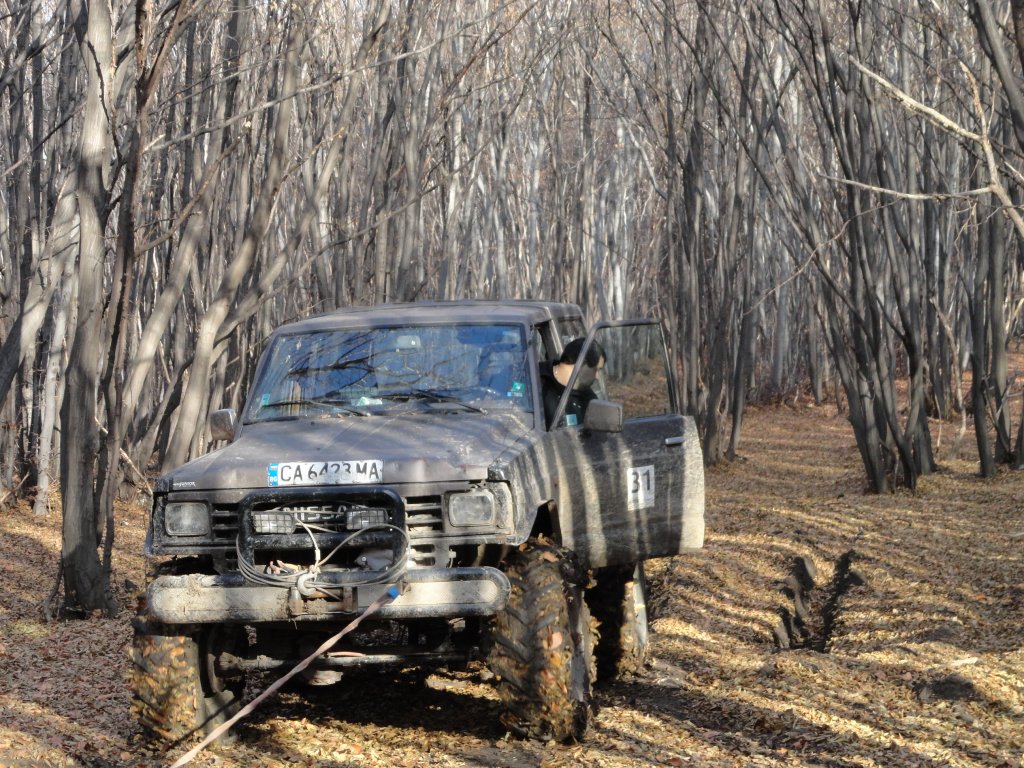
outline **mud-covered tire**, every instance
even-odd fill
[[[646,580],[642,563],[637,563],[634,568],[604,568],[596,574],[596,585],[587,590],[586,599],[592,614],[598,623],[600,638],[596,648],[597,677],[599,681],[610,681],[624,676],[641,674],[647,661],[649,648]]]
[[[595,674],[593,650],[594,625],[582,594],[581,575],[567,553],[554,547],[531,542],[510,554],[505,569],[511,583],[511,593],[505,608],[494,620],[489,665],[497,680],[498,693],[506,710],[502,717],[503,725],[523,737],[564,742],[584,739],[592,716],[592,686]]]
[[[133,694],[132,711],[146,738],[152,741],[172,743],[208,733],[228,719],[238,710],[244,679],[240,677],[226,680],[213,676],[210,660],[216,644],[222,641],[219,630],[203,629],[188,632],[182,627],[149,624],[140,619],[135,619],[132,649],[131,689]]]

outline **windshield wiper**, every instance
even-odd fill
[[[423,389],[411,389],[391,392],[378,393],[377,397],[384,399],[404,399],[409,400],[413,399],[455,405],[477,413],[486,413],[483,409],[465,402],[454,396]]]
[[[368,413],[352,406],[346,401],[323,398],[321,399],[298,398],[292,399],[280,400],[261,404],[259,409],[293,406],[322,406],[326,407],[337,408],[347,413],[364,417],[369,415]]]

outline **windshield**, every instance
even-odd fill
[[[266,362],[254,386],[244,419],[248,422],[303,416],[335,414],[365,416],[398,408],[447,412],[497,410],[533,411],[524,329],[516,325],[443,325],[321,331],[277,337],[267,354]]]

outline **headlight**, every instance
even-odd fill
[[[173,536],[198,536],[208,534],[210,530],[210,515],[207,505],[202,502],[173,502],[166,504],[164,511],[164,525],[166,533]]]
[[[465,527],[494,526],[496,519],[495,500],[490,491],[483,490],[471,492],[450,494],[448,498],[448,517],[452,526]]]

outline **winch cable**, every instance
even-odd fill
[[[404,547],[390,567],[365,579],[357,579],[343,586],[374,585],[393,581],[406,569],[406,556],[411,545],[406,531],[394,525],[383,523],[373,524],[352,533],[341,542],[325,557],[320,558],[320,551],[313,534],[313,530],[331,531],[317,526],[300,523],[313,540],[316,561],[313,566],[298,573],[273,574],[262,571],[243,556],[240,537],[236,539],[236,553],[240,572],[249,581],[266,586],[289,588],[297,586],[298,577],[308,573],[313,574],[314,579],[309,585],[325,592],[334,589],[340,589],[341,585],[315,579],[322,566],[342,548],[349,545],[360,536],[374,530],[392,530],[398,532],[403,539]]]
[[[322,562],[320,548],[312,529],[308,524],[296,517],[295,520],[300,525],[310,538],[314,551],[314,565],[309,571],[313,573],[318,572]]]
[[[241,709],[232,717],[220,725],[210,733],[196,746],[177,760],[170,768],[180,768],[190,763],[207,746],[226,732],[241,719],[251,713],[265,700],[278,690],[292,678],[308,667],[310,663],[319,656],[328,652],[340,639],[353,630],[366,618],[372,615],[385,605],[396,599],[402,592],[397,584],[391,584],[386,591],[346,626],[328,639],[318,648]]]
[[[319,560],[316,564],[318,570],[343,547],[348,545],[351,541],[359,535],[370,530],[394,530],[403,538],[404,546],[403,550],[395,559],[392,565],[373,578],[359,583],[366,584],[377,584],[390,581],[397,572],[404,570],[406,557],[411,545],[407,532],[401,528],[387,523],[380,523],[371,525],[354,533],[336,546],[327,556]],[[323,583],[314,581],[312,585],[322,588]],[[327,583],[327,587],[333,586]]]

